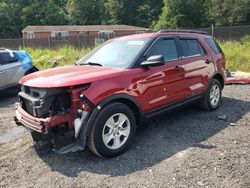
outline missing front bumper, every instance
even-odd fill
[[[46,119],[40,118],[36,118],[32,116],[26,112],[25,112],[20,103],[16,103],[15,106],[16,107],[15,114],[15,120],[17,125],[22,125],[27,128],[40,133],[47,133],[46,126],[48,126],[50,121],[50,118],[44,118]]]
[[[16,103],[16,115],[14,119],[15,119],[17,125],[21,125],[33,131],[35,131],[43,134],[47,134],[49,129],[50,128],[61,123],[68,121],[68,122],[72,121],[73,127],[75,131],[75,140],[72,144],[67,145],[60,149],[56,151],[56,153],[61,154],[83,150],[85,149],[87,133],[87,126],[91,113],[83,111],[82,112],[81,117],[75,118],[75,115],[70,114],[66,114],[62,116],[58,116],[47,118],[37,118],[32,116],[26,112],[25,111],[22,107],[20,103]],[[76,120],[73,122],[74,118]]]
[[[62,125],[68,124],[69,126],[73,128],[74,113],[68,113],[45,118],[40,118],[34,117],[26,112],[22,107],[23,106],[19,103],[17,103],[15,104],[16,110],[15,109],[16,116],[15,120],[17,125],[21,125],[20,124],[27,128],[40,133],[47,134],[49,129],[52,128]]]

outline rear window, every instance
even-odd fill
[[[203,48],[198,41],[199,40],[193,39],[180,39],[181,53],[181,57],[184,58],[196,57],[205,55],[205,52]]]
[[[11,56],[9,52],[4,52],[0,53],[0,64],[2,65],[10,63],[17,62],[18,60],[15,56]]]
[[[211,47],[216,54],[218,54],[222,53],[222,51],[220,47],[216,41],[214,39],[210,38],[205,38],[205,42]]]

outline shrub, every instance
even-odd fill
[[[58,66],[73,64],[80,58],[87,54],[91,49],[88,48],[80,49],[73,48],[73,47],[66,46],[58,49],[39,49],[27,48],[23,50],[25,50],[29,53],[33,60],[34,65],[40,69],[46,69],[51,67],[52,65],[50,62],[55,58],[61,56],[61,60],[59,62]]]
[[[246,36],[242,38],[241,41],[233,41],[221,42],[220,45],[225,53],[227,65],[227,69],[231,71],[241,71],[250,72],[250,36]]]

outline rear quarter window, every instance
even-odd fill
[[[218,44],[214,39],[210,38],[206,38],[204,39],[207,44],[211,47],[216,54],[224,53],[222,51],[222,50]]]

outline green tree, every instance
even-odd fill
[[[136,20],[137,12],[137,8],[138,8],[140,4],[140,0],[120,0],[121,4],[120,16],[119,21],[120,19],[120,23],[124,24],[133,25],[137,25]]]
[[[158,20],[160,13],[161,15],[163,5],[163,1],[155,0],[143,0],[137,9],[136,24],[136,25],[144,27],[148,27],[152,26],[153,23],[157,20]]]
[[[27,0],[2,0],[0,3],[0,37],[2,38],[6,38],[21,37],[22,35],[21,33],[22,27],[21,12],[22,8],[26,6],[28,2]]]
[[[209,9],[209,17],[210,22],[216,26],[224,26],[229,25],[242,24],[246,23],[250,21],[250,1],[248,0],[213,0],[209,1],[210,8]]]
[[[102,0],[69,0],[67,4],[66,8],[68,15],[68,19],[70,24],[101,24],[105,19],[104,1]]]
[[[137,25],[141,25],[138,21],[137,17],[138,15],[138,9],[141,4],[142,4],[143,0],[106,0],[105,5],[106,13],[106,17],[107,23],[114,24],[120,24]]]
[[[63,9],[59,6],[52,0],[31,0],[31,3],[22,10],[22,14],[21,16],[23,23],[24,26],[29,25],[60,25],[65,24],[67,23],[66,18],[66,14]]]
[[[164,0],[164,5],[163,10],[158,21],[155,25],[154,27],[156,30],[162,28],[192,28],[201,27],[209,25],[208,18],[208,12],[207,10],[208,6],[207,1],[199,0],[174,0],[176,1],[168,0]]]
[[[9,15],[8,16],[7,6],[5,2],[0,2],[0,29],[1,27],[0,32],[0,37],[2,38],[6,38],[11,37],[13,36],[9,33],[11,33],[11,29],[9,25],[10,21],[10,19],[11,19]]]
[[[0,38],[17,37],[21,37],[22,35],[21,30],[28,25],[52,25],[75,24],[100,24],[104,22],[111,24],[122,24],[135,25],[144,27],[148,27],[152,26],[155,30],[162,28],[191,28],[206,27],[211,25],[220,26],[250,23],[250,0],[0,0]]]
[[[105,11],[106,19],[107,23],[112,24],[117,24],[121,22],[120,17],[120,13],[122,6],[121,8],[121,4],[119,0],[106,0],[105,5]]]

